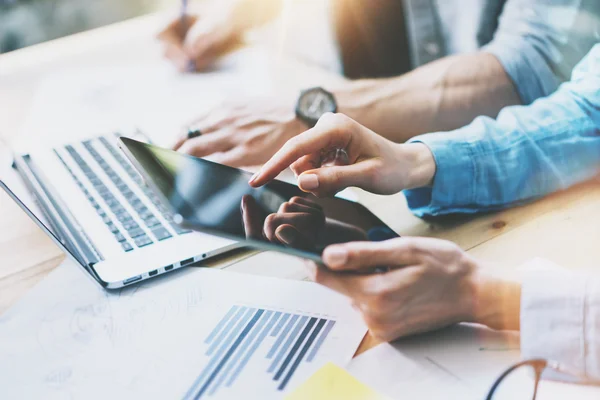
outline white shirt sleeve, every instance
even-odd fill
[[[521,350],[523,358],[541,358],[558,362],[565,370],[584,377],[590,381],[600,381],[600,275],[590,275],[571,273],[551,273],[540,276],[528,276],[523,282],[521,300]],[[572,380],[567,377],[549,372],[545,377],[555,379]]]

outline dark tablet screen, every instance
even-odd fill
[[[150,185],[157,191],[161,200],[167,204],[175,215],[175,220],[186,227],[248,243],[251,247],[278,250],[319,261],[323,249],[329,244],[353,241],[378,241],[398,236],[373,214],[360,204],[339,198],[319,198],[301,191],[297,186],[281,181],[274,181],[258,189],[249,186],[250,173],[240,170],[126,138],[121,138],[122,148]]]

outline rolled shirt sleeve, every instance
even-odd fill
[[[568,80],[574,67],[589,51],[600,38],[600,0],[508,0],[503,8],[498,28],[492,41],[481,50],[496,56],[515,85],[523,104],[529,104],[537,99],[553,93],[563,81]]]
[[[471,213],[496,210],[524,203],[591,178],[597,174],[600,168],[600,43],[590,53],[575,70],[572,80],[562,85],[557,92],[528,106],[517,106],[504,109],[495,120],[485,117],[478,118],[468,126],[454,131],[427,134],[415,137],[410,141],[424,143],[432,152],[436,162],[436,174],[431,187],[404,191],[409,205],[415,215],[422,217],[456,213]]]
[[[521,351],[523,359],[542,358],[559,363],[566,374],[557,373],[551,370],[547,370],[545,377],[551,379],[572,380],[576,377],[581,377],[586,381],[600,381],[600,275],[593,276],[571,273],[555,273],[526,277],[522,283],[520,324],[521,328]]]

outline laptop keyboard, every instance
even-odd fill
[[[132,165],[109,140],[105,137],[100,137],[99,140],[123,168],[131,179],[139,186],[151,202],[161,213],[164,218],[169,222],[171,226],[178,234],[182,234],[191,232],[180,227],[174,223],[169,212],[157,196],[143,181]]]
[[[94,194],[90,192],[59,154],[55,152],[76,183],[124,251],[128,252],[172,237],[190,232],[181,228],[174,223],[169,212],[162,204],[159,199],[146,185],[130,163],[106,137],[83,141],[82,145],[100,168],[93,168],[72,145],[64,146],[66,150],[110,211],[110,215],[104,207],[97,199]],[[94,147],[94,142],[101,144],[135,183],[146,197],[146,203],[130,188],[128,183],[114,170],[110,164]],[[103,174],[113,183],[117,190],[126,201],[135,214],[130,213],[122,204],[113,192],[114,188],[107,186],[97,174]],[[146,206],[148,200],[159,211],[158,215]],[[168,223],[161,222],[161,218]]]

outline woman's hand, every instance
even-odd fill
[[[344,115],[327,113],[323,115],[315,127],[289,140],[263,167],[249,182],[252,187],[262,186],[273,179],[287,167],[291,167],[293,172],[298,176],[298,182],[301,189],[319,196],[330,196],[350,186],[356,186],[374,193],[383,194],[392,194],[405,189],[425,186],[431,183],[435,172],[435,162],[431,153],[425,145],[419,143],[411,144],[396,144],[386,139]],[[341,166],[339,160],[332,165],[331,154],[336,152],[345,155]]]
[[[324,250],[323,259],[328,268],[309,263],[312,277],[315,281],[350,297],[361,314],[373,335],[383,340],[390,341],[400,337],[436,329],[460,322],[474,322],[478,314],[477,306],[479,278],[477,262],[451,242],[427,238],[399,238],[381,242],[361,242],[333,245]],[[383,273],[372,273],[377,267],[388,267],[390,271]]]

